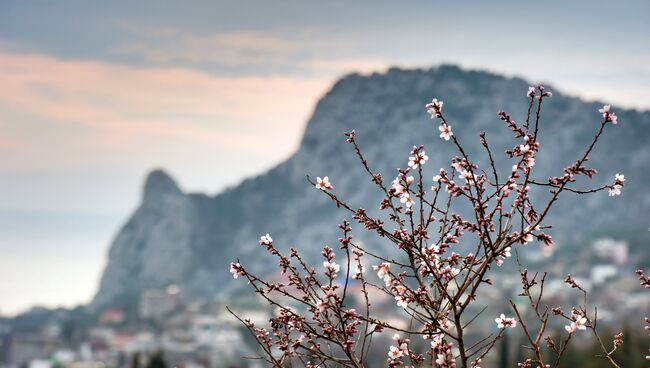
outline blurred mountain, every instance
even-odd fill
[[[372,213],[378,213],[379,192],[369,180],[342,134],[353,129],[373,169],[381,171],[387,183],[395,176],[396,167],[405,167],[412,145],[424,144],[430,160],[425,166],[427,180],[454,155],[453,146],[438,137],[437,123],[429,119],[423,106],[434,97],[444,100],[444,111],[456,134],[479,163],[483,153],[478,141],[479,132],[485,131],[494,152],[499,156],[498,165],[507,171],[511,165],[502,152],[518,143],[496,115],[498,110],[506,110],[517,121],[523,120],[527,106],[526,92],[530,82],[479,71],[470,71],[447,65],[429,69],[391,69],[387,73],[365,76],[354,74],[341,78],[319,102],[309,122],[299,149],[290,159],[267,172],[213,197],[182,192],[168,174],[157,169],[146,178],[142,203],[117,235],[110,249],[109,260],[92,307],[129,304],[136,300],[140,290],[177,284],[184,294],[196,297],[220,297],[242,283],[233,281],[228,269],[229,262],[236,259],[260,272],[274,272],[275,261],[262,252],[257,242],[261,234],[270,233],[283,250],[295,245],[313,260],[324,244],[336,245],[339,232],[336,226],[344,217],[351,217],[305,181],[305,175],[330,177],[337,193],[354,207],[362,206]],[[650,113],[614,108],[621,123],[610,127],[590,159],[600,173],[590,182],[576,182],[576,187],[597,186],[612,181],[615,173],[624,173],[628,179],[622,197],[610,198],[605,191],[577,200],[576,195],[567,193],[562,204],[553,210],[548,220],[560,254],[576,254],[598,237],[607,236],[630,242],[633,260],[648,265],[646,252],[642,248],[648,236],[650,197],[643,184],[650,179]],[[588,102],[561,93],[548,86],[555,94],[544,106],[541,122],[542,152],[538,155],[535,177],[541,180],[560,173],[582,153],[598,128],[602,103]],[[360,229],[354,236],[370,248],[386,247],[375,235],[368,236]],[[534,196],[547,196],[548,190],[536,189]],[[561,261],[569,258],[555,256]]]

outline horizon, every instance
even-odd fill
[[[217,3],[180,9],[175,5],[113,3],[88,7],[74,0],[61,7],[17,2],[0,3],[0,80],[9,92],[0,96],[0,140],[3,153],[0,163],[0,280],[0,294],[12,296],[0,301],[0,316],[14,316],[36,305],[69,307],[87,303],[96,291],[111,240],[139,202],[145,174],[158,167],[169,173],[184,192],[218,193],[275,166],[295,153],[315,104],[341,76],[357,71],[368,74],[394,66],[408,68],[447,64],[508,76],[550,83],[561,92],[588,101],[604,101],[618,107],[650,110],[650,30],[643,15],[650,11],[650,3],[636,0],[619,7],[603,1],[563,4],[562,12],[508,1],[466,9],[459,5],[419,3],[396,16],[395,5],[383,1],[370,9],[365,4],[300,4],[291,2],[260,6],[250,13],[246,4]],[[527,18],[497,19],[503,6],[511,6],[517,14],[537,13],[549,28],[538,34],[521,35],[512,31],[532,27]],[[429,23],[429,15],[442,12],[450,16]],[[616,21],[601,23],[603,12]]]

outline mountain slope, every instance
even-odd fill
[[[529,83],[523,80],[445,65],[436,68],[411,70],[391,69],[387,73],[368,76],[350,75],[340,80],[319,102],[309,122],[299,149],[290,159],[267,172],[213,197],[182,193],[167,174],[156,170],[147,178],[142,203],[114,240],[99,291],[92,304],[94,308],[129,303],[144,288],[178,284],[186,294],[193,296],[219,296],[233,288],[227,264],[236,257],[261,271],[269,270],[268,259],[261,257],[257,243],[260,234],[271,233],[276,243],[284,247],[297,246],[313,258],[324,244],[335,244],[338,234],[336,225],[347,214],[336,208],[305,181],[305,175],[320,176],[329,175],[339,194],[354,206],[364,206],[370,211],[376,211],[379,192],[368,180],[341,133],[354,129],[372,167],[382,172],[387,181],[392,179],[398,166],[405,166],[412,145],[423,144],[430,159],[426,166],[427,177],[431,177],[454,153],[451,144],[438,138],[437,125],[427,117],[423,105],[433,97],[445,100],[445,113],[457,134],[469,149],[469,154],[479,154],[478,133],[486,130],[491,145],[500,153],[514,144],[509,131],[495,114],[502,109],[521,121],[527,106],[526,90]],[[615,109],[621,124],[612,128],[591,158],[600,173],[591,185],[609,182],[618,171],[629,177],[622,197],[614,199],[602,193],[590,197],[578,206],[571,199],[553,212],[549,221],[556,226],[552,233],[559,247],[586,245],[593,238],[605,235],[626,239],[639,249],[647,234],[650,195],[643,190],[650,165],[650,112]],[[555,92],[543,112],[542,151],[538,157],[537,179],[557,174],[573,161],[591,139],[600,121],[597,110],[602,104],[586,102]],[[370,247],[382,247],[371,237],[366,239],[360,230],[355,234]],[[497,163],[506,169],[510,164],[502,160]],[[541,189],[537,195],[547,194]]]

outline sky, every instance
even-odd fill
[[[36,305],[69,307],[92,299],[113,237],[139,203],[144,176],[153,168],[165,168],[185,191],[215,193],[268,169],[291,155],[297,148],[306,123],[319,97],[340,77],[351,72],[382,72],[390,66],[425,67],[448,63],[551,83],[565,92],[626,107],[650,109],[650,3],[646,0],[612,1],[475,1],[453,2],[423,1],[197,1],[169,2],[153,1],[0,1],[0,233],[0,314],[11,315]]]

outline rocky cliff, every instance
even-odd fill
[[[379,193],[362,171],[342,133],[356,128],[358,140],[373,167],[383,172],[387,180],[394,176],[396,166],[405,167],[410,147],[423,143],[430,160],[426,166],[428,177],[445,164],[452,153],[452,146],[438,137],[437,127],[425,113],[423,106],[433,97],[445,100],[445,112],[456,134],[471,147],[470,154],[479,152],[478,133],[486,130],[491,145],[501,152],[512,145],[511,134],[495,114],[502,108],[520,121],[525,113],[527,81],[484,72],[463,70],[453,66],[441,66],[436,68],[411,70],[391,69],[386,73],[367,76],[353,74],[343,78],[320,100],[309,122],[300,148],[290,159],[267,172],[214,196],[183,193],[166,173],[156,170],[147,177],[141,205],[119,232],[110,248],[109,261],[92,306],[99,307],[132,302],[140,289],[177,284],[188,295],[213,297],[229,292],[235,286],[228,271],[228,263],[237,257],[261,271],[271,270],[268,259],[262,257],[257,244],[260,234],[271,233],[276,243],[286,247],[295,246],[314,256],[324,244],[335,244],[339,234],[336,225],[347,214],[338,209],[306,182],[305,175],[320,176],[329,175],[338,193],[352,204],[376,212]],[[615,108],[621,124],[612,128],[591,158],[600,173],[594,180],[593,186],[611,181],[616,172],[624,173],[628,179],[621,198],[611,198],[601,192],[576,206],[569,193],[566,203],[551,213],[550,223],[555,225],[552,233],[560,250],[583,246],[596,237],[607,235],[628,240],[632,245],[632,253],[642,256],[650,220],[650,195],[645,190],[650,164],[650,113]],[[546,178],[572,163],[592,137],[600,121],[598,110],[602,103],[585,102],[549,88],[555,93],[543,112],[542,152],[538,157],[537,178]],[[364,238],[368,247],[379,247],[383,245]],[[510,165],[503,160],[498,163],[506,168]]]

